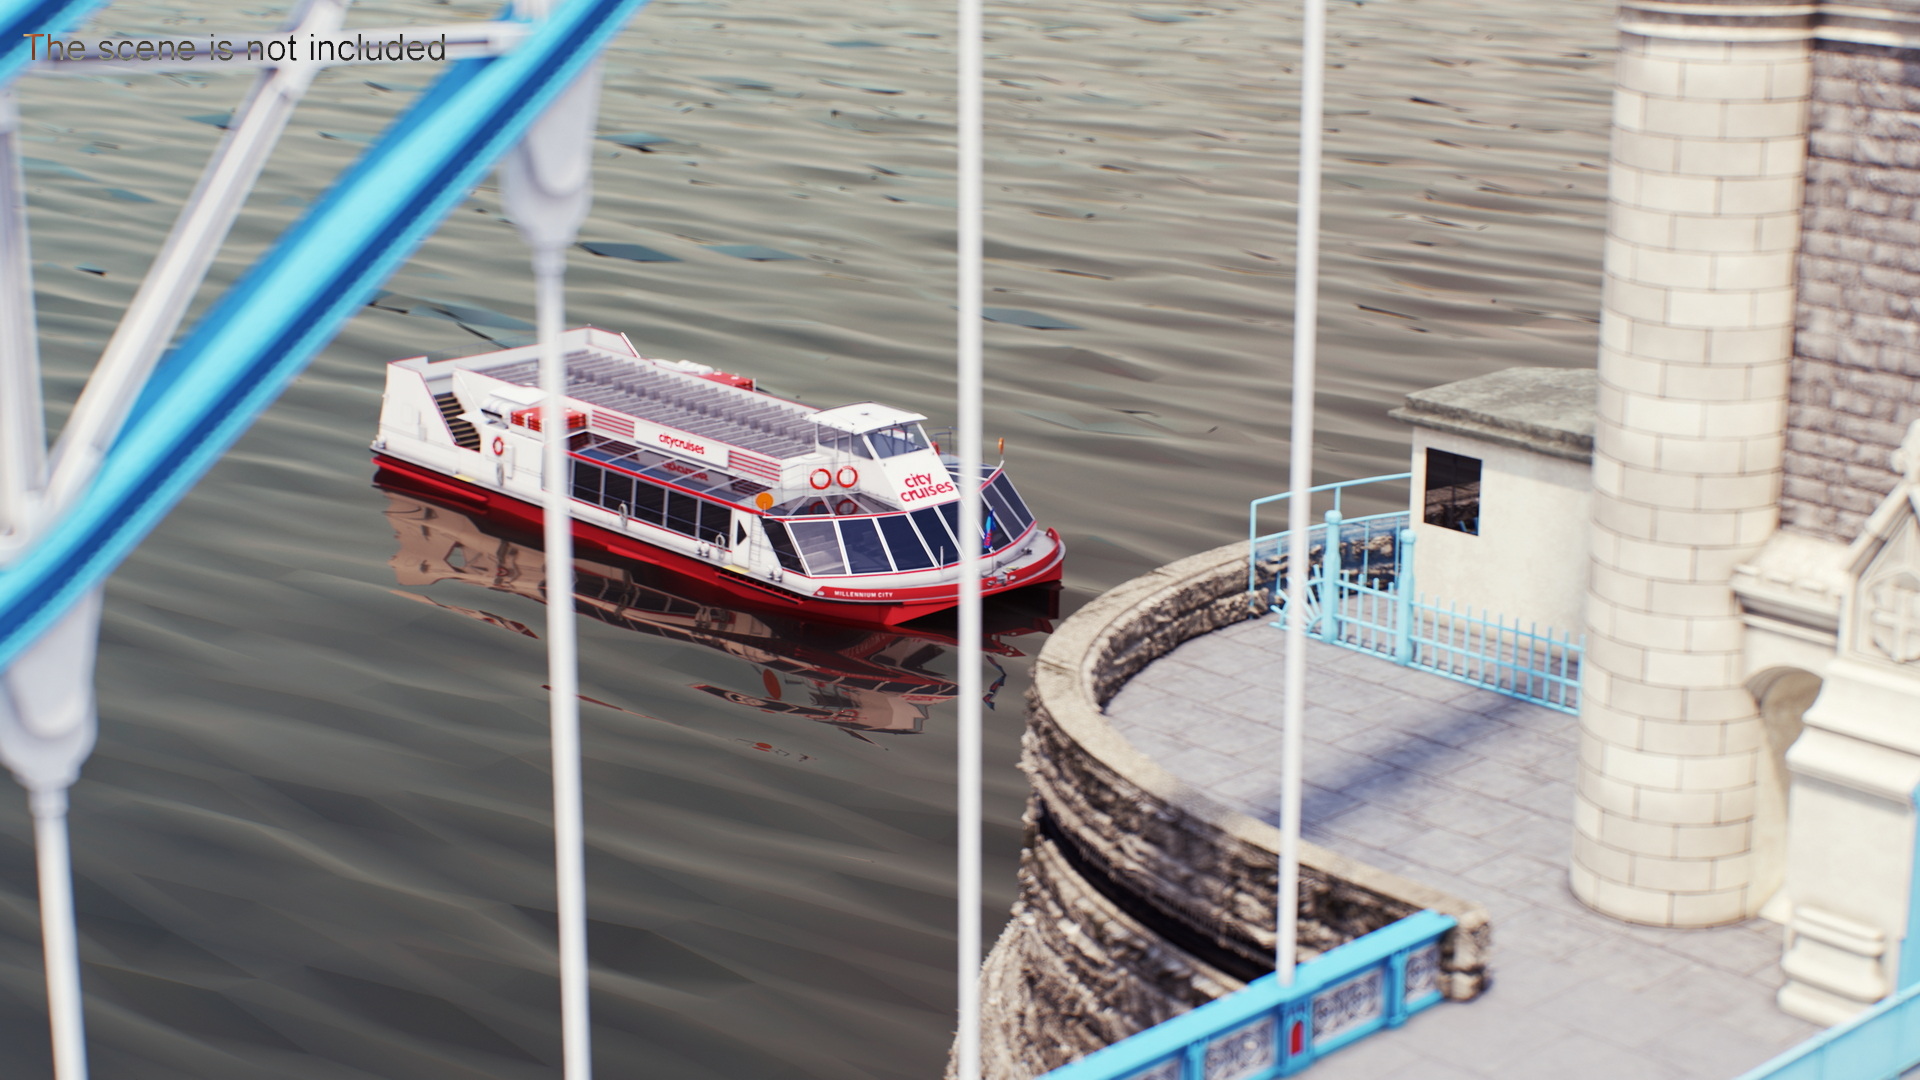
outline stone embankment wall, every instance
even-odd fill
[[[983,1072],[991,1080],[1026,1080],[1235,989],[1272,968],[1279,830],[1237,812],[1179,781],[1113,731],[1101,709],[1127,680],[1155,659],[1190,638],[1266,612],[1265,590],[1250,597],[1246,589],[1247,547],[1243,542],[1181,560],[1117,587],[1078,612],[1052,636],[1036,663],[1022,765],[1032,782],[1019,902],[983,970]],[[1469,999],[1483,987],[1490,932],[1483,908],[1307,843],[1301,846],[1300,934],[1303,959],[1426,907],[1455,916],[1461,925],[1443,944],[1443,984],[1449,997]]]

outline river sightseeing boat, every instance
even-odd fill
[[[894,625],[957,605],[958,462],[929,441],[918,414],[866,402],[823,410],[756,390],[752,380],[695,363],[643,358],[623,334],[583,327],[563,335],[567,372],[570,504],[577,538],[598,548],[711,581],[733,594],[833,619]],[[493,513],[538,523],[543,496],[537,345],[445,360],[405,359],[389,363],[378,436],[372,446],[380,466]],[[1064,550],[1056,531],[1038,525],[1001,466],[985,466],[981,474],[983,592],[989,596],[1060,579]]]

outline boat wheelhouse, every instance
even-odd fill
[[[760,391],[750,379],[694,363],[643,358],[624,335],[583,327],[562,337],[567,371],[568,487],[577,536],[599,548],[711,579],[737,595],[771,599],[823,616],[894,624],[955,606],[960,552],[957,462],[928,440],[921,415],[868,402],[822,410]],[[537,345],[447,360],[407,359],[390,363],[378,437],[373,445],[380,465],[497,512],[538,520],[543,495]],[[1038,525],[1001,465],[982,468],[982,590],[989,595],[1060,579],[1063,549],[1056,532]]]

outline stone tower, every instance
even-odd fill
[[[1795,259],[1799,247],[1811,69],[1812,7],[1722,0],[1676,5],[1622,4],[1594,458],[1594,534],[1572,887],[1583,902],[1621,919],[1666,926],[1705,926],[1750,917],[1776,888],[1784,868],[1778,845],[1756,844],[1757,836],[1782,830],[1762,799],[1765,738],[1757,704],[1744,685],[1743,618],[1732,577],[1776,528],[1795,320]]]

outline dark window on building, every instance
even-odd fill
[[[1427,451],[1424,499],[1424,523],[1476,535],[1479,531],[1481,460],[1429,447]]]

